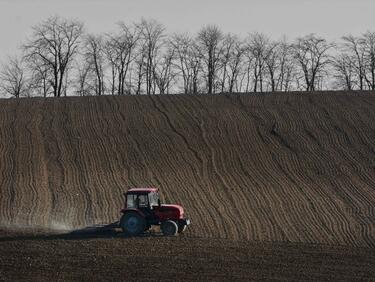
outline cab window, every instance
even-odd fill
[[[149,195],[149,199],[150,205],[151,207],[159,205],[158,204],[158,202],[159,198],[157,193],[150,193]]]
[[[147,195],[139,195],[138,198],[139,203],[138,206],[141,207],[148,207],[148,200]]]
[[[127,197],[127,208],[136,208],[136,201],[137,195],[132,194],[128,194]]]
[[[136,208],[140,207],[140,208],[144,207],[148,207],[149,200],[148,199],[148,195],[146,194],[139,194],[141,195],[135,194],[128,194],[127,197],[127,208]]]

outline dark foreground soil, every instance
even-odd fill
[[[182,280],[200,280],[245,281],[266,279],[291,280],[341,280],[375,280],[375,249],[337,246],[267,242],[244,242],[221,239],[195,238],[187,237],[166,238],[158,235],[148,235],[138,238],[126,238],[120,235],[114,236],[94,234],[82,235],[15,234],[3,232],[0,242],[0,280],[9,281],[31,280],[36,281],[112,281],[167,280],[171,281]]]

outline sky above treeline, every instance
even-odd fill
[[[245,36],[253,31],[262,32],[275,39],[279,39],[284,35],[291,39],[311,33],[315,33],[330,40],[338,40],[342,35],[349,34],[358,35],[368,30],[375,31],[375,21],[373,16],[375,9],[375,0],[213,0],[191,0],[187,1],[177,0],[63,0],[0,0],[0,60],[4,60],[5,56],[16,54],[18,48],[31,33],[31,27],[54,15],[72,19],[77,19],[85,23],[86,30],[93,33],[109,32],[115,30],[117,22],[122,21],[129,23],[139,21],[142,17],[147,19],[152,18],[157,20],[165,26],[168,33],[179,32],[186,32],[195,33],[203,26],[207,24],[216,24],[225,32],[230,32]]]

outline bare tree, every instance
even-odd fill
[[[266,68],[268,75],[271,91],[275,91],[279,90],[278,83],[279,72],[281,68],[280,61],[281,52],[280,51],[278,42],[273,42],[269,44],[268,49],[266,52],[265,61]]]
[[[292,46],[283,38],[282,40],[275,42],[270,43],[267,50],[265,59],[268,81],[270,91],[289,91],[291,87],[291,81],[294,75],[294,68],[295,68],[292,51]]]
[[[58,17],[52,17],[33,28],[33,32],[32,39],[27,42],[24,46],[25,53],[27,59],[37,62],[41,65],[48,67],[52,75],[52,79],[51,83],[53,88],[53,93],[55,97],[61,96],[65,77],[68,68],[78,50],[79,44],[79,40],[83,32],[83,24],[79,22],[62,19]]]
[[[219,53],[219,60],[217,70],[218,73],[217,76],[218,83],[215,83],[219,86],[218,90],[223,93],[226,92],[232,93],[237,82],[240,71],[243,64],[242,61],[245,49],[243,43],[236,35],[228,33],[229,34],[224,35],[221,44],[221,53]]]
[[[225,90],[226,82],[228,81],[230,73],[230,67],[229,65],[231,60],[234,55],[234,52],[238,39],[235,35],[231,34],[227,34],[223,37],[222,48],[222,55],[219,59],[220,63],[221,75],[221,81],[220,91],[223,93],[226,89]]]
[[[182,76],[183,84],[183,89],[185,94],[188,94],[190,91],[190,85],[192,77],[189,59],[191,55],[191,47],[193,44],[193,39],[187,34],[173,34],[170,40],[170,44],[174,49],[174,51],[176,58],[174,65],[178,71],[178,75]]]
[[[339,54],[335,57],[333,61],[334,75],[336,87],[340,89],[351,90],[353,90],[355,86],[356,80],[355,81],[356,69],[355,64],[349,54],[343,52]]]
[[[31,85],[32,89],[36,92],[36,95],[40,95],[44,97],[46,97],[51,94],[52,90],[52,83],[53,79],[52,78],[53,76],[49,67],[49,66],[41,62],[39,59],[35,58],[28,58],[27,63],[27,68],[30,70],[31,74]]]
[[[297,39],[294,45],[294,56],[299,66],[304,79],[305,87],[305,91],[315,91],[319,83],[319,77],[321,77],[329,63],[331,62],[331,58],[328,52],[334,45],[329,43],[323,38],[318,37],[313,34],[311,34]]]
[[[347,36],[342,37],[343,43],[342,45],[345,53],[346,51],[348,55],[348,57],[346,57],[352,61],[354,66],[356,70],[356,80],[355,82],[358,86],[360,90],[364,90],[365,76],[365,52],[360,38],[351,35],[347,35]]]
[[[251,83],[253,79],[253,70],[255,67],[255,59],[252,53],[251,51],[250,53],[248,42],[247,42],[245,46],[245,50],[244,54],[245,58],[245,65],[246,63],[245,69],[240,80],[240,86],[239,88],[241,92],[243,90],[242,86],[244,82],[243,83],[244,79],[246,81],[246,85],[244,91],[246,93],[250,91]]]
[[[117,65],[117,52],[115,48],[113,48],[113,44],[109,44],[111,43],[109,41],[112,39],[109,37],[107,41],[105,43],[105,49],[104,51],[111,70],[110,75],[110,81],[109,83],[111,88],[110,92],[112,96],[116,94],[116,83],[118,70]]]
[[[29,93],[29,88],[28,81],[25,75],[25,68],[23,60],[16,57],[9,57],[7,63],[2,66],[2,70],[0,73],[0,90],[7,96],[18,98],[22,96],[29,96],[30,92]]]
[[[159,60],[156,65],[155,70],[155,75],[154,73],[156,83],[160,94],[169,94],[170,86],[171,88],[171,83],[174,79],[176,75],[173,68],[173,62],[175,58],[175,51],[174,47],[169,43],[165,43],[165,49]]]
[[[250,92],[303,90],[312,91],[323,89],[330,83],[336,88],[346,89],[375,90],[375,32],[367,32],[359,36],[348,35],[343,37],[335,56],[331,56],[331,49],[336,46],[313,34],[296,39],[292,44],[285,39],[278,41],[271,41],[265,34],[255,33],[243,40],[232,34],[225,34],[215,25],[209,25],[202,28],[194,38],[187,34],[177,34],[167,37],[163,26],[158,21],[142,19],[139,23],[131,24],[119,23],[119,30],[112,34],[83,36],[83,23],[54,16],[33,27],[33,32],[29,40],[23,46],[24,58],[10,60],[0,72],[2,81],[1,90],[14,97],[29,95],[54,96],[66,96],[70,86],[74,84],[76,94],[84,96],[89,95],[103,95],[107,92],[113,95],[170,93],[175,90],[185,93]]]
[[[83,54],[84,58],[83,58],[86,63],[82,66],[87,66],[87,70],[81,70],[81,75],[86,73],[86,79],[89,75],[89,73],[93,73],[92,78],[93,88],[95,95],[103,95],[105,92],[104,76],[105,68],[104,40],[102,36],[89,35],[85,38],[84,45]]]
[[[199,78],[202,67],[201,57],[198,51],[197,45],[193,38],[187,34],[175,34],[170,38],[170,43],[174,50],[175,58],[173,65],[177,71],[176,76],[182,77],[183,89],[183,93],[188,94],[196,94],[198,91]]]
[[[236,37],[233,47],[231,51],[229,59],[227,64],[228,68],[228,92],[231,93],[234,91],[235,86],[236,86],[238,81],[238,77],[241,72],[243,66],[243,62],[242,62],[244,55],[245,49],[242,42]],[[236,89],[238,89],[237,86]]]
[[[145,69],[146,91],[147,94],[155,94],[156,88],[155,72],[156,64],[156,59],[163,42],[164,34],[165,29],[162,24],[154,20],[148,20],[142,19],[141,23],[137,24],[138,29],[141,35],[142,44],[143,44],[145,48],[141,48],[143,54],[140,56],[146,60],[142,64]]]
[[[263,93],[263,84],[266,62],[271,51],[270,42],[269,38],[263,34],[259,33],[255,33],[250,35],[247,41],[247,46],[248,58],[252,58],[253,66],[254,86],[253,91],[256,92],[259,90]],[[258,87],[259,84],[259,89]]]
[[[134,70],[136,77],[135,94],[137,95],[142,94],[143,90],[141,86],[145,84],[146,71],[146,67],[147,61],[146,63],[147,57],[147,53],[146,46],[142,44],[139,44],[136,53],[137,54],[134,63]]]
[[[215,82],[216,77],[219,64],[219,60],[221,55],[223,46],[222,45],[223,35],[221,31],[218,26],[212,25],[208,25],[200,30],[198,34],[197,40],[199,47],[199,52],[204,63],[206,67],[207,85],[208,92],[209,94],[213,93]]]
[[[364,77],[369,89],[374,90],[375,90],[375,32],[369,32],[369,31],[364,34],[360,40],[360,43],[363,47],[364,56],[365,62],[364,67],[365,73],[364,71],[365,76]]]
[[[295,76],[295,61],[293,57],[293,46],[289,43],[287,42],[286,38],[284,38],[279,42],[278,49],[279,55],[278,57],[279,61],[279,65],[280,71],[277,83],[277,90],[284,91],[290,91],[292,84],[293,77]]]
[[[76,78],[75,82],[76,88],[76,95],[81,96],[86,96],[91,95],[92,91],[92,87],[90,84],[90,77],[89,79],[90,73],[90,67],[86,61],[81,62],[77,63],[76,70]]]
[[[138,29],[134,26],[130,25],[126,25],[124,22],[119,24],[121,31],[117,34],[109,34],[106,43],[106,47],[105,52],[108,60],[111,66],[111,93],[114,94],[117,88],[117,95],[122,95],[130,91],[130,86],[126,90],[126,78],[131,64],[135,58],[136,54],[135,53],[137,45],[139,38],[139,33]]]

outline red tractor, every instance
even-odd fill
[[[182,207],[178,205],[166,204],[161,204],[157,188],[131,188],[124,194],[126,198],[124,209],[120,210],[123,214],[120,220],[119,224],[125,234],[135,236],[140,234],[150,229],[152,225],[159,225],[163,234],[167,236],[173,236],[178,233],[182,233],[190,223],[190,219],[184,218],[184,211]]]

